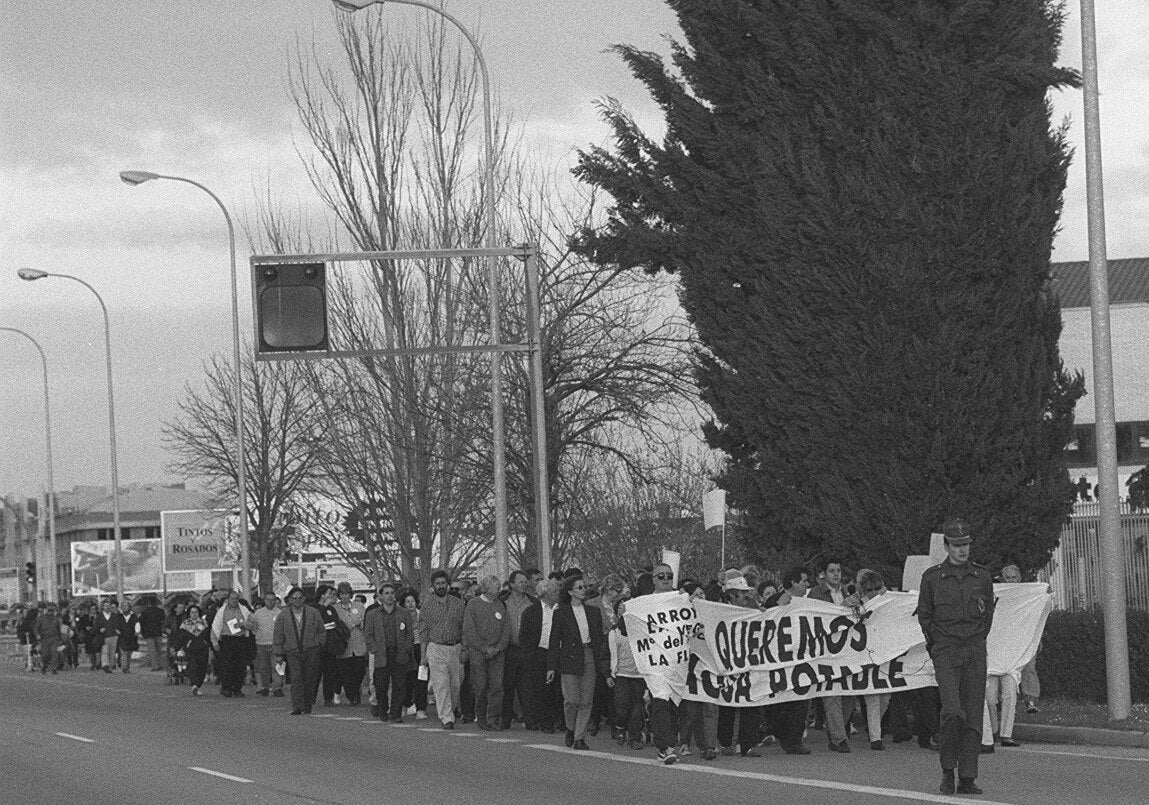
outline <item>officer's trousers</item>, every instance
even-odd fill
[[[935,645],[932,656],[941,704],[940,725],[940,760],[942,769],[949,772],[956,768],[960,779],[975,779],[978,774],[978,762],[987,670],[986,649],[984,641],[978,640],[966,644],[939,646]]]

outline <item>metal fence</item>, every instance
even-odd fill
[[[1080,610],[1102,606],[1103,588],[1099,539],[1099,512],[1097,503],[1077,503],[1070,522],[1063,528],[1060,543],[1053,553],[1050,563],[1039,575],[1039,579],[1048,581],[1052,586],[1055,608],[1066,610]],[[1133,513],[1127,503],[1121,502],[1120,523],[1125,564],[1127,607],[1149,612],[1149,512]]]

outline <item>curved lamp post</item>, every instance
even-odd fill
[[[145,171],[128,170],[119,172],[121,180],[130,186],[137,186],[148,181],[159,179],[181,182],[192,185],[209,195],[223,213],[228,230],[230,259],[232,315],[233,354],[236,376],[233,397],[235,440],[235,457],[239,503],[239,522],[238,527],[241,549],[241,571],[240,586],[246,598],[251,592],[251,568],[247,505],[247,485],[244,448],[245,438],[241,358],[238,304],[238,285],[236,259],[235,232],[231,217],[225,205],[209,188],[191,179]]]
[[[486,248],[496,248],[495,214],[493,129],[488,68],[477,40],[461,22],[443,9],[422,0],[331,0],[337,8],[346,12],[355,12],[376,4],[382,5],[388,2],[420,7],[440,15],[454,25],[471,44],[480,68],[483,91],[485,169],[483,176],[485,198]],[[506,502],[505,438],[501,372],[501,353],[496,351],[492,353],[491,382],[496,555],[497,572],[501,578],[507,578],[509,570],[507,509]],[[489,336],[492,344],[500,343],[500,315],[496,257],[488,256],[490,291],[489,318]]]
[[[38,341],[25,331],[10,327],[0,327],[0,331],[10,332],[22,336],[32,343],[39,353],[43,370],[44,414],[45,415],[48,499],[47,497],[49,544],[51,559],[49,570],[51,580],[49,592],[49,600],[55,600],[58,588],[57,579],[57,544],[54,511],[55,507],[52,441],[49,396],[49,385],[47,363],[45,353]]]
[[[27,281],[33,281],[48,277],[58,277],[76,281],[93,293],[100,305],[104,321],[110,445],[115,575],[117,599],[121,604],[124,600],[122,554],[116,436],[110,328],[107,308],[100,294],[87,282],[75,276],[59,273],[52,273],[30,268],[21,268],[17,273],[20,279]]]

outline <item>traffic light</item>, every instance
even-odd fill
[[[253,265],[253,285],[255,289],[255,312],[258,354],[275,353],[328,351],[325,281],[325,265],[321,263]]]
[[[37,577],[36,572],[36,562],[27,562],[26,567],[25,578],[28,585],[33,586],[36,584]]]

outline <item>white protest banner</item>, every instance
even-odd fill
[[[753,706],[848,693],[868,694],[936,685],[916,615],[917,593],[888,592],[856,610],[803,597],[764,613],[700,600],[691,605],[683,597],[649,596],[627,602],[627,629],[635,659],[651,687],[674,700],[684,699],[739,706]],[[1013,585],[996,585],[999,601],[988,645],[990,669],[1019,670],[1034,654],[1052,601],[1045,584]],[[677,638],[690,635],[687,646],[678,645]]]
[[[688,596],[678,591],[641,596],[627,601],[625,615],[627,633],[637,667],[643,674],[654,698],[671,699],[677,704],[685,687],[689,657],[688,642],[693,632],[695,619],[694,609]]]
[[[680,580],[681,552],[663,548],[661,554],[661,563],[666,565],[671,568],[673,579],[676,585]]]
[[[726,491],[721,489],[715,489],[703,495],[703,518],[704,530],[708,530],[713,527],[725,525],[726,503]]]

